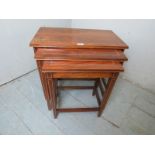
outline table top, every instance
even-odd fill
[[[37,47],[42,47],[61,48],[98,48],[117,49],[126,49],[128,48],[127,44],[122,41],[115,33],[110,30],[101,30],[89,29],[61,28],[41,27],[35,35],[31,42],[30,41],[30,46]]]

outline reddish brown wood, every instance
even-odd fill
[[[116,81],[119,74],[120,73],[114,73],[112,77],[110,78],[109,78],[106,89],[103,95],[103,99],[101,103],[100,109],[98,115],[98,116],[102,116],[101,115],[105,107],[110,96],[112,90],[114,86]]]
[[[58,117],[57,116],[57,107],[56,109],[57,105],[57,100],[56,87],[56,80],[52,78],[50,78],[52,79],[48,78],[48,84],[51,96],[50,102],[51,102],[53,109],[54,118]]]
[[[96,80],[94,86],[92,94],[94,96],[96,94],[96,90],[99,84],[99,80],[100,79]]]
[[[129,47],[115,34],[112,31],[102,30],[78,29],[64,28],[40,28],[39,30],[32,40],[30,45],[34,47],[35,59],[37,60],[37,64],[43,88],[45,97],[47,101],[48,108],[49,110],[53,109],[54,117],[56,119],[58,112],[75,112],[94,111],[98,111],[98,116],[100,116],[105,107],[107,103],[117,78],[120,72],[124,71],[123,64],[127,59],[124,53],[124,50]],[[99,107],[87,108],[78,108],[62,109],[57,107],[58,88],[65,89],[93,89],[93,94],[96,95]],[[92,80],[96,81],[94,86],[58,86],[58,80],[62,79],[85,79]],[[102,97],[102,101],[100,98],[98,90],[101,91]],[[108,82],[101,78],[109,78]]]
[[[94,79],[90,78],[79,78],[81,79],[77,78],[62,78],[57,80],[60,80],[58,81],[68,80],[77,81],[75,80],[82,81],[93,81],[98,80],[96,79],[92,78]]]
[[[128,47],[116,34],[109,30],[104,30],[86,29],[82,29],[62,28],[55,28],[41,27],[36,34],[30,44],[30,46],[36,47],[40,47],[61,48],[100,48],[124,49],[128,48]]]
[[[104,90],[103,86],[101,82],[101,79],[99,80],[100,82],[99,83],[99,87],[102,95],[103,93],[104,95]]]
[[[63,108],[59,109],[58,107],[57,112],[90,112],[97,111],[100,109],[97,107],[94,107],[90,108]]]
[[[39,72],[42,85],[44,92],[45,99],[47,100],[47,105],[49,110],[53,109],[52,108],[52,105],[50,103],[50,96],[48,86],[48,85],[44,72],[43,74],[41,70],[42,66],[42,61],[37,61],[38,70]]]
[[[106,89],[107,84],[105,80],[106,79],[102,79],[101,81],[103,84]]]
[[[95,93],[97,100],[99,107],[101,105],[101,101],[99,95],[98,90],[96,90]]]
[[[90,78],[95,79],[101,77],[101,78],[106,77],[107,77],[107,78],[112,76],[112,73],[102,72],[85,72],[87,73],[83,72],[57,72],[53,73],[53,78],[66,78],[71,79],[76,78],[76,80],[79,79],[87,78],[85,79],[89,78],[90,80]]]
[[[65,71],[69,72],[69,71],[73,72],[82,71],[88,71],[86,72],[92,71],[90,72],[96,71],[94,72],[100,71],[117,72],[125,71],[124,70],[122,66],[119,62],[109,61],[111,62],[99,61],[94,62],[88,61],[57,61],[45,61],[43,62],[42,71],[45,72],[60,72]]]
[[[76,89],[93,89],[95,87],[91,86],[60,86],[57,88],[65,90]]]
[[[123,52],[119,50],[115,50],[105,49],[107,50],[101,49],[86,49],[81,51],[81,49],[49,49],[41,48],[37,50],[35,54],[35,58],[38,60],[64,60],[85,61],[85,60],[90,61],[102,61],[102,60],[106,61],[113,60],[121,62],[126,61],[127,61],[127,58]]]
[[[97,89],[99,86],[102,96],[104,94],[104,90],[102,82],[102,79],[98,79],[97,81],[96,79],[94,86],[92,95],[94,96],[96,93],[96,97],[97,95],[96,92],[97,94]]]

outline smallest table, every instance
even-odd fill
[[[53,111],[55,119],[59,112],[79,112],[98,111],[98,116],[101,116],[102,112],[106,105],[110,95],[119,73],[124,71],[123,62],[127,60],[126,56],[124,54],[124,49],[129,47],[117,36],[112,31],[104,30],[77,29],[64,28],[40,28],[34,37],[30,44],[30,45],[34,47],[35,57],[40,75],[45,97],[47,101],[48,109]],[[57,101],[59,89],[92,89],[92,95],[96,96],[98,103],[98,107],[84,108],[59,108]],[[64,79],[94,80],[94,86],[59,86],[58,83],[59,80],[66,80]]]

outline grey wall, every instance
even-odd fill
[[[0,85],[13,79],[32,70],[36,68],[36,66],[35,62],[33,58],[33,52],[32,48],[29,47],[29,43],[33,36],[36,32],[40,26],[49,26],[66,27],[70,27],[71,21],[72,20],[63,20],[59,19],[61,20],[0,20]]]
[[[126,54],[129,59],[129,60],[125,65],[125,71],[122,75],[122,77],[127,79],[135,83],[140,85],[140,86],[149,90],[155,93],[155,20],[72,20],[72,27],[83,28],[110,29],[112,30],[122,38],[129,46],[129,50],[126,50]]]

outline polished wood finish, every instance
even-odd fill
[[[93,89],[95,87],[93,86],[60,86],[57,88],[64,90],[77,89]]]
[[[36,34],[32,40],[30,46],[34,47],[34,56],[36,60],[39,73],[43,88],[45,98],[47,101],[48,109],[53,110],[54,118],[57,118],[58,112],[81,112],[98,111],[98,116],[102,116],[101,115],[107,103],[115,83],[118,77],[119,73],[124,71],[123,63],[128,60],[123,51],[129,47],[116,35],[116,34],[109,30],[100,30],[82,29],[60,28],[53,28],[41,27]],[[59,89],[63,90],[70,89],[92,89],[93,91],[92,95],[96,96],[98,104],[98,107],[86,108],[58,108],[57,98],[59,97]],[[94,86],[59,86],[57,81],[65,79],[78,80],[94,80]],[[105,78],[108,78],[108,82],[106,82]]]
[[[43,47],[48,48],[46,47],[55,48],[95,48],[118,49],[125,49],[129,47],[116,35],[116,34],[109,30],[103,30],[81,29],[61,28],[55,28],[41,27],[36,34],[30,44],[30,46],[37,47]]]
[[[52,104],[53,111],[54,117],[55,119],[57,116],[57,96],[56,92],[57,94],[56,89],[56,79],[50,78],[52,79],[48,78],[47,81],[48,81],[48,85],[50,92],[51,96],[50,100],[50,104]]]
[[[100,61],[107,60],[105,61],[112,60],[118,61],[120,62],[127,61],[127,58],[123,52],[119,50],[114,50],[92,49],[86,49],[81,51],[81,49],[47,49],[43,49],[41,48],[37,50],[35,54],[35,58],[38,60],[64,60],[85,61],[85,60],[90,61]]]
[[[101,79],[99,83],[99,87],[102,95],[103,93],[104,95],[104,88],[102,84]]]
[[[36,61],[39,73],[42,85],[44,92],[43,90],[45,98],[47,102],[48,109],[51,110],[52,108],[52,104],[48,101],[50,100],[50,96],[48,86],[48,84],[45,76],[47,75],[43,73],[42,73],[41,69],[42,65],[42,61],[37,61],[39,60]],[[34,49],[34,53],[36,51],[35,47]]]
[[[95,108],[91,107],[93,108],[63,108],[59,109],[58,107],[57,112],[89,112],[98,111],[99,109],[99,107],[93,107]]]
[[[109,79],[107,84],[106,89],[104,93],[102,102],[101,103],[100,109],[98,115],[99,116],[101,116],[102,113],[104,108],[105,108],[105,107],[110,96],[112,90],[114,86],[116,81],[119,74],[118,73],[114,73],[112,77],[110,78]]]
[[[95,93],[97,100],[99,107],[101,104],[101,99],[100,99],[98,91],[96,89]]]
[[[50,77],[57,78],[63,78],[74,79],[72,78],[80,79],[87,78],[91,79],[89,78],[95,79],[100,77],[104,78],[105,77],[107,78],[112,76],[112,73],[106,72],[85,72],[87,73],[83,72],[54,72],[52,76]]]
[[[43,62],[42,71],[45,72],[63,72],[61,71],[66,72],[64,71],[68,72],[87,71],[95,72],[99,71],[112,72],[110,71],[119,72],[124,71],[123,67],[122,66],[119,62],[109,61],[111,62],[98,61],[100,62],[90,61],[66,61],[45,61]]]

